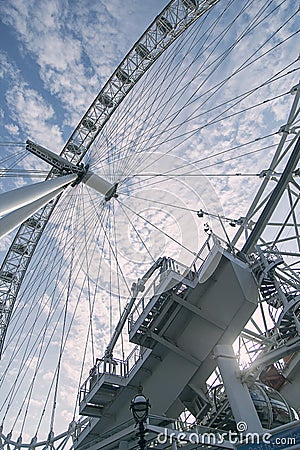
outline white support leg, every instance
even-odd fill
[[[19,188],[2,194],[0,194],[0,215],[3,215],[20,208],[33,202],[58,189],[71,183],[76,180],[78,174],[72,174],[59,177],[54,179],[48,180]]]
[[[31,216],[46,204],[61,193],[65,189],[62,187],[41,198],[10,213],[0,219],[0,239],[6,235],[20,225]]]
[[[247,426],[247,432],[258,433],[263,433],[263,429],[256,410],[247,387],[246,384],[242,383],[239,374],[239,370],[235,355],[231,345],[217,345],[214,352],[217,362],[223,381],[234,418],[236,422],[245,422]]]

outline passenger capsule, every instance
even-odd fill
[[[82,122],[82,126],[88,130],[88,131],[95,132],[97,130],[97,126],[95,125],[94,121],[88,118],[84,118]]]
[[[126,71],[122,69],[118,69],[117,73],[116,71],[116,76],[122,83],[126,84],[130,84],[131,82],[129,75]]]
[[[188,9],[196,9],[198,6],[198,0],[181,0],[182,4]]]
[[[159,18],[157,22],[157,27],[160,32],[164,35],[165,35],[172,31],[173,27],[169,20],[163,16]]]
[[[71,153],[76,154],[74,155],[79,155],[81,154],[81,150],[78,145],[75,144],[71,142],[67,146],[67,150]]]
[[[101,93],[98,98],[99,102],[104,106],[110,108],[111,108],[115,105],[114,104],[112,100],[109,95],[105,93]]]
[[[141,57],[143,59],[147,59],[149,57],[150,53],[150,51],[144,44],[140,43],[135,47],[135,50],[139,57]]]

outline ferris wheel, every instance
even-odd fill
[[[167,265],[182,276],[205,260],[211,241],[219,243],[226,252],[246,258],[258,285],[260,300],[234,343],[245,380],[259,376],[266,381],[272,366],[279,378],[290,357],[297,364],[300,328],[299,205],[299,61],[296,46],[299,31],[296,21],[297,7],[293,1],[172,0],[155,19],[118,66],[82,118],[60,153],[49,144],[48,149],[29,139],[22,145],[9,147],[1,162],[1,177],[23,177],[23,186],[1,195],[0,234],[10,242],[0,270],[0,341],[1,363],[0,394],[0,443],[3,448],[58,448],[72,445],[71,440],[89,427],[89,418],[79,418],[80,388],[103,355],[110,361],[127,361],[129,356],[136,359],[136,346],[129,340],[127,324],[138,311],[139,300],[150,277],[160,277]],[[207,384],[213,405],[210,412],[197,416],[196,408],[184,412],[212,427],[228,423],[230,414],[218,372],[212,373]],[[32,185],[35,176],[43,176],[46,180]]]

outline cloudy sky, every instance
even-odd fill
[[[51,418],[56,376],[55,368],[62,367],[55,432],[60,432],[68,426],[77,410],[76,398],[77,390],[97,356],[102,354],[129,296],[132,282],[142,275],[159,256],[167,255],[189,264],[208,235],[204,232],[204,222],[209,222],[215,232],[232,235],[234,231],[229,222],[244,216],[261,181],[260,172],[267,169],[280,137],[277,132],[286,119],[293,99],[289,91],[299,80],[296,7],[294,0],[258,1],[221,0],[207,18],[201,19],[162,56],[119,107],[84,159],[96,173],[119,185],[119,197],[104,205],[98,194],[81,185],[67,191],[51,218],[51,223],[41,239],[17,305],[7,343],[8,355],[5,364],[0,410],[9,430],[15,426],[28,440],[37,432],[42,437],[49,432],[49,425],[41,413],[43,407]],[[24,143],[28,138],[58,153],[97,94],[126,54],[167,2],[160,0],[121,0],[81,2],[77,0],[8,0],[0,2],[0,137],[1,166],[27,170],[29,176],[1,177],[0,186],[3,192],[33,181],[40,181],[49,168],[31,156],[24,158]],[[17,375],[31,380],[26,386],[21,382],[9,391],[7,387]],[[2,259],[13,235],[2,240],[0,246]],[[49,405],[40,394],[41,385],[49,394]],[[202,208],[208,214],[200,219],[195,212]],[[57,363],[60,347],[66,356]],[[31,404],[30,417],[26,411],[27,402]],[[226,218],[221,227],[218,215]],[[52,363],[52,368],[46,365],[44,359]],[[25,396],[19,401],[17,391]],[[124,341],[119,344],[122,354]],[[34,384],[39,375],[40,385]]]
[[[35,1],[1,2],[1,135],[3,139],[23,141],[27,137],[44,145],[52,143],[51,147],[60,149],[74,127],[111,73],[154,17],[168,2],[158,0],[142,2],[134,1],[127,2],[126,7],[119,1],[106,2],[94,1],[87,7],[79,2],[58,1],[51,2]]]

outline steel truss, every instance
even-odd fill
[[[263,182],[237,234],[229,244],[232,248],[237,247],[241,248],[241,252],[250,264],[260,289],[261,302],[268,305],[274,326],[265,333],[259,334],[245,328],[240,337],[240,349],[244,348],[249,353],[249,361],[242,373],[243,379],[248,382],[259,377],[267,366],[274,364],[278,373],[284,373],[285,367],[284,356],[297,354],[300,347],[300,287],[299,264],[300,240],[297,212],[300,196],[300,186],[297,180],[299,173],[298,165],[300,154],[299,129],[297,123],[299,112],[300,84],[290,90],[295,98],[287,123],[279,130],[282,136],[270,167],[262,174]],[[219,0],[208,0],[200,2],[173,0],[156,18],[145,33],[133,47],[112,75],[81,120],[61,152],[61,156],[80,170],[80,166],[85,154],[113,113],[133,87],[159,57],[190,25],[215,4]],[[3,349],[6,332],[17,295],[35,249],[51,215],[60,197],[58,197],[32,216],[21,225],[12,243],[0,270],[0,356]],[[32,442],[29,446],[11,441],[10,436],[1,435],[3,447],[13,445],[17,448],[36,448],[42,445],[57,449],[65,447],[67,441],[63,440],[63,444],[56,446],[56,438],[50,436],[49,440],[41,443]],[[215,416],[211,420],[210,425],[216,425],[220,417],[226,416],[227,420],[231,413],[224,392],[220,390],[219,401]],[[64,439],[79,433],[83,424],[73,424]],[[62,170],[51,169],[47,179],[62,175]],[[288,211],[278,211],[281,201],[288,205]],[[289,251],[289,244],[298,250]],[[277,185],[272,189],[274,181]],[[113,348],[108,348],[110,354]]]

